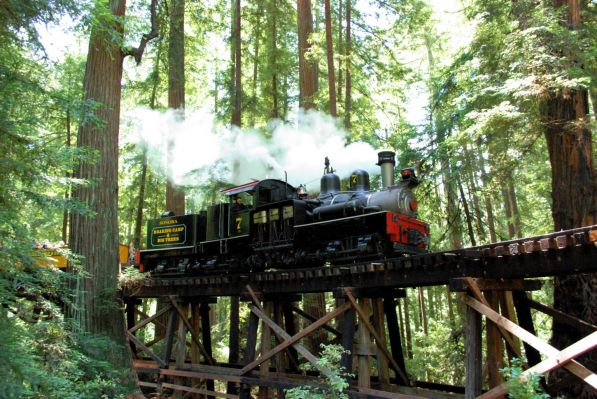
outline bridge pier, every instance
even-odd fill
[[[500,359],[520,357],[522,340],[530,371],[542,373],[562,366],[597,390],[597,376],[573,358],[597,347],[597,327],[529,299],[527,292],[539,288],[540,283],[526,278],[597,271],[597,231],[593,227],[568,233],[567,240],[558,240],[554,234],[527,243],[524,239],[516,242],[450,252],[407,257],[374,263],[300,270],[231,275],[184,277],[180,279],[149,279],[142,288],[124,292],[131,347],[139,356],[134,365],[140,374],[154,376],[139,383],[159,394],[186,392],[198,397],[251,398],[252,386],[260,399],[283,398],[285,389],[307,385],[316,386],[321,383],[296,369],[298,355],[313,365],[323,377],[330,371],[317,363],[317,356],[301,345],[301,340],[318,329],[324,329],[351,354],[343,354],[339,364],[356,375],[347,391],[351,398],[425,397],[430,398],[495,398],[503,396],[505,389],[498,371]],[[404,294],[403,288],[448,284],[466,305],[466,388],[413,380],[407,373],[396,300]],[[231,296],[230,364],[217,364],[213,358],[209,308],[214,298]],[[544,313],[586,333],[586,337],[568,348],[558,350],[535,336],[530,308]],[[295,306],[302,293],[332,292],[336,300],[336,308],[317,319]],[[162,354],[151,350],[157,339],[146,343],[137,332],[151,323],[159,324],[166,314],[167,320]],[[242,333],[246,345],[240,362],[238,307],[234,297],[246,300],[250,311],[248,326]],[[137,309],[139,298],[168,298],[166,306],[150,316]],[[485,364],[482,358],[482,317],[485,318],[487,357]],[[312,323],[297,331],[295,317],[308,320]],[[190,352],[185,342],[190,335]],[[540,353],[548,358],[542,362]],[[374,360],[377,371],[371,367]]]

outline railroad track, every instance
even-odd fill
[[[496,279],[519,279],[592,272],[597,271],[597,225],[456,250],[436,252],[336,266],[327,266],[307,269],[275,270],[265,272],[220,274],[196,276],[149,276],[140,287],[124,289],[124,295],[128,297],[151,297],[175,294],[182,296],[213,296],[242,295],[248,283],[262,293],[281,294],[330,291],[339,287],[358,287],[364,289],[397,288],[412,286],[437,285],[448,284],[451,279],[462,277],[480,277]]]

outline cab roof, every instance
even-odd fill
[[[290,199],[299,199],[295,188],[284,181],[273,179],[263,179],[265,180],[255,181],[240,185],[221,190],[222,193],[230,197],[242,193],[247,193],[253,196],[254,200],[253,201],[254,207]]]
[[[248,193],[253,194],[251,193],[255,191],[255,187],[261,182],[257,180],[252,182],[251,182],[221,190],[222,193],[228,196],[236,195],[242,193]]]

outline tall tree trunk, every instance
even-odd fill
[[[316,64],[312,61],[306,60],[305,53],[310,50],[311,45],[307,42],[313,31],[313,21],[310,0],[297,0],[297,18],[299,50],[299,84],[300,88],[299,99],[299,104],[305,111],[314,108],[314,99],[317,88],[317,83]],[[304,294],[303,305],[306,312],[317,318],[322,317],[325,313],[325,297],[323,293]],[[319,344],[325,341],[325,335],[322,331],[319,333],[310,335],[308,340],[308,346],[314,351],[319,353],[320,349]]]
[[[473,212],[475,224],[475,229],[480,242],[485,243],[486,241],[486,234],[482,224],[482,213],[478,193],[478,186],[476,185],[473,173],[469,173],[468,176],[467,189],[470,194],[472,198]]]
[[[453,307],[452,303],[451,292],[448,285],[447,287],[446,285],[446,300],[448,311],[448,317],[450,324],[450,325],[453,329],[455,327],[455,323]]]
[[[277,40],[277,8],[274,0],[270,0],[268,4],[269,6],[269,16],[271,20],[271,45],[270,62],[269,68],[272,74],[272,109],[271,114],[272,118],[279,118],[278,99],[278,76],[277,72],[278,68],[277,61],[278,57]]]
[[[127,366],[131,362],[125,349],[126,344],[124,316],[120,308],[116,287],[119,270],[118,239],[118,142],[120,111],[121,85],[123,55],[119,47],[112,44],[114,40],[111,33],[123,37],[122,18],[125,14],[126,0],[110,0],[109,7],[114,19],[114,30],[95,27],[91,33],[84,82],[84,101],[92,100],[102,105],[95,111],[95,116],[102,121],[101,125],[82,124],[79,129],[77,146],[98,150],[98,160],[93,163],[81,163],[76,174],[78,178],[101,183],[87,186],[80,186],[73,193],[74,197],[87,204],[98,216],[94,217],[75,213],[72,218],[70,243],[74,252],[83,256],[83,266],[89,277],[80,279],[76,305],[80,312],[79,319],[83,328],[88,332],[106,334],[119,345],[107,346],[107,358],[116,364]]]
[[[338,3],[338,49],[338,53],[340,56],[338,60],[338,70],[337,74],[338,78],[337,87],[337,102],[342,103],[342,98],[343,79],[342,58],[344,49],[343,42],[344,44],[343,33],[343,27],[342,23],[343,13],[343,0],[339,0]]]
[[[468,232],[470,241],[473,246],[476,246],[476,242],[474,234],[472,221],[472,217],[471,213],[469,209],[469,202],[465,196],[465,195],[460,177],[457,177],[456,179],[465,215]]]
[[[346,41],[345,45],[346,63],[345,68],[346,68],[345,91],[345,110],[344,125],[346,129],[351,129],[351,110],[352,106],[351,89],[351,75],[350,71],[351,67],[351,63],[350,59],[351,53],[351,7],[352,9],[351,0],[346,0]]]
[[[141,246],[141,241],[145,200],[145,192],[147,181],[147,170],[148,164],[147,153],[147,149],[144,149],[142,156],[142,168],[139,187],[139,195],[134,234],[133,239],[133,245],[138,250]],[[158,45],[157,54],[155,60],[154,67],[152,72],[153,76],[152,89],[149,106],[152,110],[156,108],[157,95],[157,91],[159,84],[159,66],[162,47]]]
[[[508,184],[509,198],[511,203],[512,219],[514,227],[515,236],[518,238],[522,238],[522,234],[521,219],[520,214],[518,208],[517,198],[516,193],[513,182],[513,176],[508,180]]]
[[[597,179],[593,163],[592,140],[588,117],[588,90],[571,89],[564,92],[551,92],[544,106],[543,116],[546,129],[545,132],[552,172],[552,212],[555,230],[566,229],[597,223]],[[595,287],[597,272],[589,275],[573,275],[554,278],[554,308],[593,324],[597,324],[597,291]],[[554,346],[562,349],[583,337],[579,333],[554,319],[551,339]],[[554,7],[567,7],[568,19],[567,23],[570,29],[578,29],[581,24],[579,0],[553,0]],[[570,387],[557,393],[568,397],[594,397],[588,385],[576,381]],[[578,360],[584,364],[597,364],[597,352],[593,352]],[[562,49],[567,57],[574,60],[575,54],[567,49]],[[550,379],[557,380],[565,375],[557,372],[550,375]]]
[[[513,223],[513,219],[511,203],[509,192],[506,187],[502,186],[501,190],[504,204],[504,209],[507,223],[508,233],[508,238],[512,240],[515,236],[516,231]]]
[[[336,99],[334,59],[334,55],[332,34],[331,11],[330,0],[325,0],[325,14],[326,36],[326,48],[328,68],[328,81],[329,103],[329,111],[331,116],[335,117],[337,116],[336,103]]]
[[[419,307],[421,318],[421,323],[423,331],[423,332],[426,336],[428,333],[428,325],[426,313],[426,308],[425,301],[423,293],[423,289],[422,287],[418,287],[418,293]]]
[[[234,5],[234,14],[233,12],[234,19],[232,41],[234,52],[234,85],[233,96],[232,119],[231,121],[232,125],[240,127],[241,125],[242,88],[241,49],[241,0],[235,0]]]
[[[257,91],[259,72],[259,59],[261,27],[261,22],[262,10],[260,6],[257,11],[256,20],[254,25],[253,36],[253,48],[254,52],[253,63],[252,91],[251,104],[251,112],[249,116],[249,126],[254,128],[255,124],[255,118],[257,114],[258,105],[257,107],[258,99]]]
[[[184,14],[185,0],[171,0],[170,8],[170,12],[168,56],[168,107],[178,113],[180,119],[184,118],[185,97],[184,52]],[[176,187],[172,180],[173,176],[170,170],[167,183],[166,198],[166,208],[178,215],[185,214],[185,196],[184,192],[180,187]],[[171,137],[168,147],[168,158],[172,159],[173,140]]]
[[[142,156],[142,169],[140,178],[138,203],[136,215],[135,227],[133,241],[133,246],[138,250],[141,246],[141,241],[143,221],[143,210],[145,202],[145,192],[148,162],[147,161],[147,150],[144,148]]]
[[[69,212],[66,206],[63,212],[63,217],[62,232],[61,237],[63,242],[66,243],[68,242],[68,230]],[[71,113],[69,108],[66,113],[66,119],[65,124],[67,137],[66,138],[66,144],[69,149],[72,145],[71,130]],[[71,195],[71,191],[70,187],[67,187],[64,194],[64,199],[68,201]],[[71,173],[67,171],[66,176],[67,178],[71,177]]]
[[[299,104],[303,109],[308,110],[314,108],[314,98],[316,91],[316,82],[317,78],[316,73],[315,63],[306,59],[305,54],[310,50],[311,46],[308,41],[313,32],[313,21],[310,0],[297,0],[297,17],[298,33],[299,55],[299,86],[300,90],[299,97]]]
[[[413,359],[412,346],[412,342],[411,327],[409,310],[408,291],[407,289],[406,294],[404,298],[404,326],[406,341],[405,339],[406,345],[406,352],[409,359]]]
[[[489,178],[485,170],[485,162],[484,157],[482,152],[480,151],[478,161],[479,159],[479,168],[481,171],[481,181],[485,191],[484,196],[485,207],[487,214],[487,222],[489,230],[490,240],[492,243],[497,242],[497,237],[496,233],[494,213],[491,198],[488,192],[489,188]],[[483,148],[482,147],[480,138],[477,144],[479,148]]]

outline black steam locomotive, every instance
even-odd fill
[[[429,225],[417,219],[417,202],[411,190],[419,184],[412,168],[401,170],[401,181],[394,183],[395,154],[390,151],[379,152],[383,189],[379,191],[370,191],[369,174],[363,170],[355,170],[349,177],[349,191],[341,191],[339,178],[330,167],[327,157],[319,197],[309,199],[303,186],[295,188],[283,181],[272,179],[256,181],[223,190],[230,202],[213,205],[197,214],[177,215],[166,213],[160,218],[148,221],[147,249],[138,252],[138,263],[141,271],[153,271],[157,273],[205,273],[211,270],[219,271],[281,269],[319,266],[326,263],[341,264],[425,251],[428,245]]]

